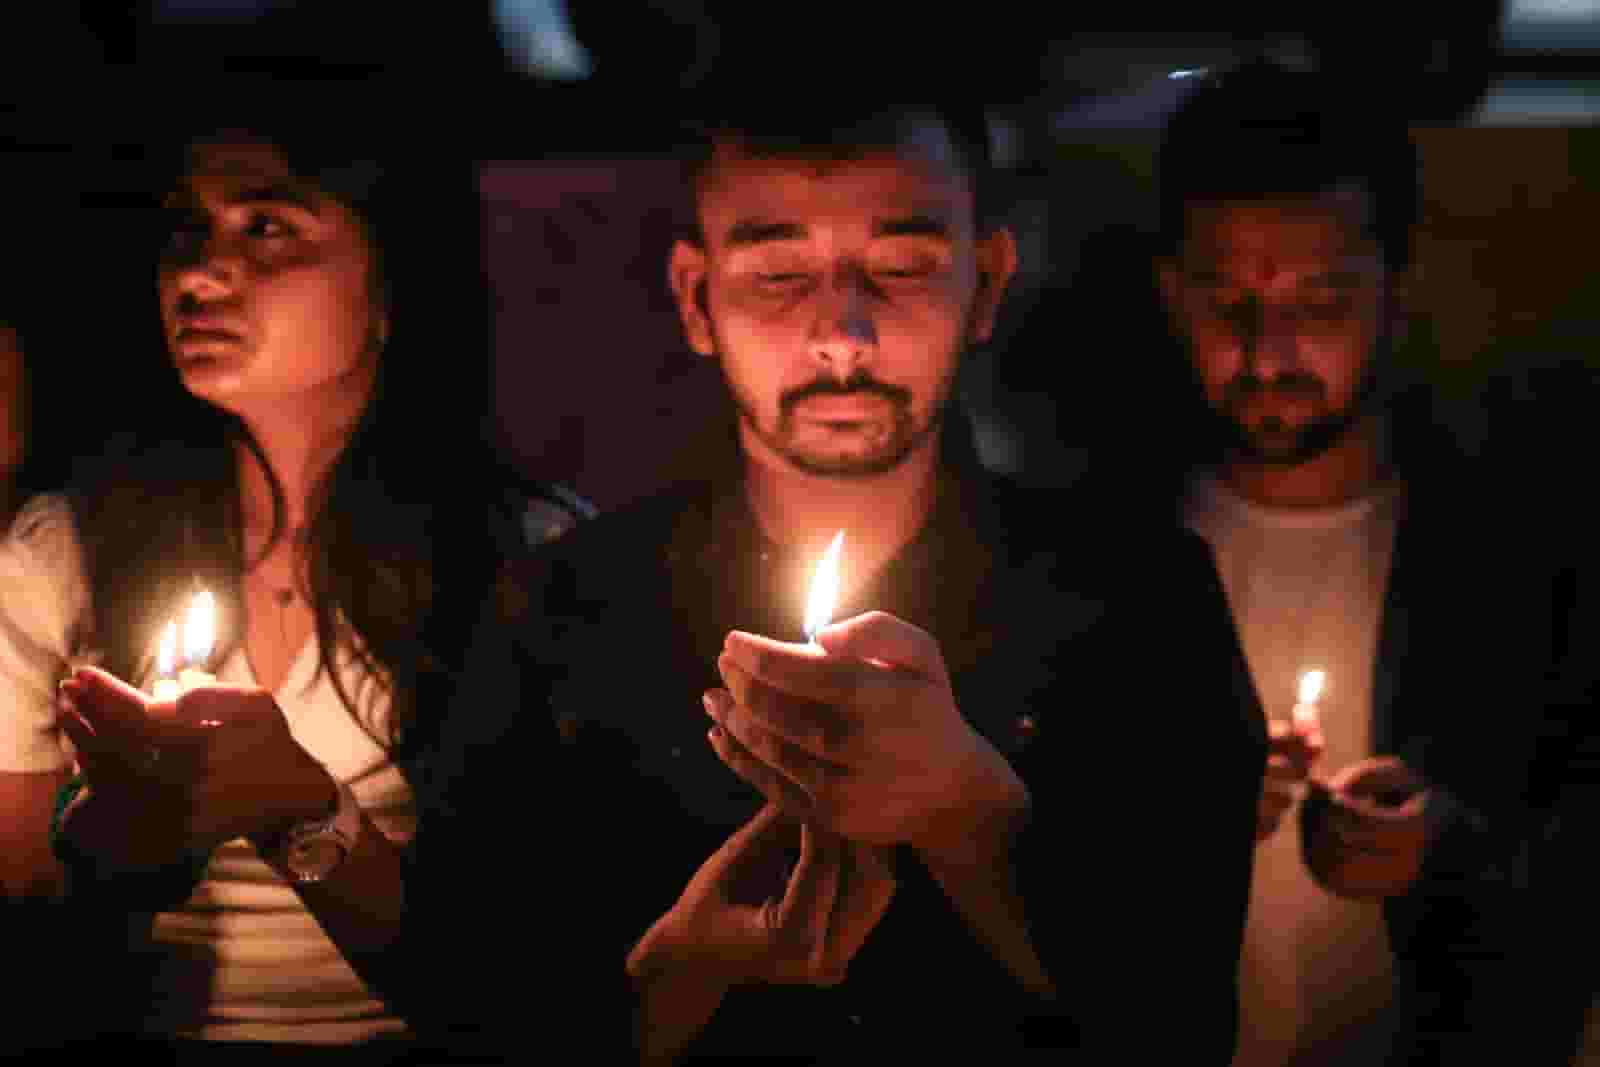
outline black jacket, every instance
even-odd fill
[[[897,897],[837,989],[753,987],[730,996],[692,1053],[844,1061],[965,1050],[997,1060],[1030,1047],[1084,1049],[1086,1062],[1123,1061],[1130,1050],[1190,1063],[1227,1063],[1236,1033],[1235,972],[1248,893],[1254,822],[1264,760],[1264,727],[1208,552],[1195,536],[1149,524],[1126,529],[1098,502],[1071,493],[1025,491],[978,473],[949,474],[925,530],[837,618],[880,607],[938,637],[962,712],[1018,767],[1032,792],[1032,819],[1015,851],[1034,940],[1064,994],[1060,1009],[1032,1003],[984,952],[909,849],[899,850]],[[531,967],[551,993],[536,1000],[453,977],[416,991],[451,1042],[517,1050],[578,1028],[591,1051],[625,1056],[630,1002],[621,967],[628,948],[675,899],[699,864],[759,808],[759,796],[721,764],[707,742],[701,691],[719,684],[713,664],[730,628],[798,640],[807,561],[790,559],[760,536],[737,484],[688,486],[595,520],[544,551],[486,615],[461,696],[448,719],[456,735],[435,764],[418,841],[414,930],[446,925],[432,945],[443,961],[473,954]],[[535,869],[510,881],[515,896],[494,896],[492,868],[507,851],[533,850]],[[475,910],[456,905],[437,875],[453,871],[483,893]]]
[[[1600,737],[1594,714],[1600,687],[1594,652],[1600,640],[1600,589],[1588,558],[1596,541],[1594,523],[1563,502],[1571,488],[1541,478],[1556,450],[1539,446],[1540,435],[1524,422],[1504,447],[1413,453],[1406,515],[1398,529],[1379,638],[1374,690],[1374,742],[1378,754],[1398,754],[1432,781],[1441,794],[1440,821],[1418,885],[1386,903],[1385,912],[1397,958],[1405,1028],[1393,1060],[1408,1064],[1473,1062],[1514,1056],[1520,1064],[1566,1066],[1596,983],[1590,964],[1597,949],[1588,854],[1600,825]]]

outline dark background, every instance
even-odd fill
[[[684,346],[664,281],[666,252],[686,209],[672,158],[682,123],[727,84],[785,99],[819,90],[952,99],[986,106],[1025,261],[994,344],[970,360],[961,389],[988,461],[1034,482],[1069,483],[1092,461],[1115,472],[1139,453],[1184,447],[1172,405],[1181,366],[1152,293],[1148,255],[1153,147],[1187,80],[1172,75],[1265,53],[1350,74],[1352,92],[1373,94],[1412,123],[1425,165],[1425,210],[1417,236],[1416,329],[1400,357],[1454,404],[1451,426],[1467,439],[1558,423],[1574,492],[1589,452],[1594,393],[1560,367],[1596,363],[1600,294],[1591,263],[1600,216],[1600,16],[1539,20],[1526,2],[1332,6],[1326,22],[1283,31],[1286,10],[1207,5],[1215,20],[1255,30],[1088,33],[1071,24],[1087,5],[922,4],[898,19],[868,16],[874,7],[620,0],[566,4],[569,24],[543,62],[498,27],[504,4],[162,0],[125,4],[22,1],[0,6],[0,196],[0,316],[21,329],[33,384],[31,488],[49,488],[143,403],[161,356],[154,332],[152,260],[132,229],[142,160],[155,131],[199,108],[225,108],[240,82],[323,96],[359,136],[380,130],[457,175],[473,255],[439,252],[439,274],[482,283],[484,322],[463,324],[463,344],[491,348],[494,424],[510,457],[529,476],[569,483],[606,509],[620,506],[692,467],[721,403],[716,367]],[[14,1021],[48,1040],[75,1024],[73,959],[39,977]],[[21,940],[12,957],[45,960],[53,949]],[[1481,391],[1508,371],[1525,380],[1518,390]],[[440,374],[452,374],[462,353],[438,352]],[[1128,4],[1129,21],[1154,19]]]
[[[228,97],[239,77],[326,94],[360,126],[383,127],[434,158],[455,161],[481,207],[480,262],[439,268],[481,272],[490,299],[495,419],[509,456],[530,476],[567,482],[607,508],[644,494],[696,460],[698,435],[721,405],[716,368],[684,347],[664,281],[666,251],[685,215],[673,153],[684,120],[728,88],[786,98],[824,88],[984,104],[1025,259],[995,343],[970,362],[961,388],[989,462],[1039,482],[1070,482],[1092,454],[1163,447],[1175,357],[1151,289],[1148,256],[1153,153],[1161,122],[1184,92],[1184,72],[1260,54],[1352,74],[1352,92],[1370,92],[1411,121],[1423,154],[1426,196],[1414,278],[1419,324],[1401,357],[1459,405],[1453,417],[1466,435],[1488,425],[1476,390],[1495,372],[1591,356],[1600,313],[1589,263],[1599,211],[1600,18],[1539,19],[1537,4],[1470,1],[1418,20],[1352,7],[1301,30],[1081,32],[1066,15],[995,2],[900,18],[823,5],[781,11],[739,3],[319,4],[266,0],[151,0],[126,7],[69,3],[8,6],[0,131],[9,141],[4,313],[22,327],[35,383],[35,457],[46,461],[89,448],[134,390],[150,319],[149,269],[124,239],[138,160],[152,126]],[[1235,25],[1280,25],[1284,16],[1237,5],[1212,12]],[[519,36],[507,11],[539,7],[566,17]]]

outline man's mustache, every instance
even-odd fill
[[[1236,376],[1225,387],[1223,399],[1226,407],[1231,410],[1258,394],[1277,394],[1287,398],[1320,399],[1325,396],[1325,388],[1322,382],[1311,374],[1293,373],[1279,376],[1268,382],[1253,374],[1246,373]]]
[[[898,405],[908,404],[910,400],[910,390],[882,382],[866,374],[858,373],[842,382],[832,378],[819,378],[780,395],[780,412],[785,415],[790,414],[795,406],[809,398],[827,396],[875,395]]]

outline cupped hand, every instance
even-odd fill
[[[751,760],[770,770],[766,792],[806,818],[851,840],[882,846],[904,843],[934,851],[965,837],[996,815],[1026,807],[1026,788],[1004,757],[967,722],[958,709],[938,644],[927,632],[884,612],[870,612],[825,628],[816,638],[821,648],[785,643],[738,632],[730,634],[717,665],[727,688],[706,693],[707,711],[739,746],[719,745],[718,754],[747,779],[763,776]]]
[[[854,845],[826,832],[794,821],[775,804],[767,804],[700,867],[672,908],[653,925],[628,956],[627,971],[638,980],[665,974],[687,976],[726,988],[748,983],[829,985],[841,981],[852,959],[886,910],[896,886],[886,855],[876,850]],[[799,860],[789,869],[789,857],[798,846]]]
[[[1323,783],[1314,780],[1302,811],[1304,861],[1318,883],[1336,895],[1352,898],[1398,895],[1410,889],[1420,875],[1428,842],[1427,802],[1430,795],[1429,784],[1397,757],[1375,757],[1351,764]]]
[[[195,688],[172,702],[157,702],[104,671],[83,667],[61,685],[60,722],[77,749],[79,764],[88,785],[64,818],[63,827],[78,848],[105,861],[145,867],[174,861],[185,853],[206,852],[233,838],[274,834],[300,820],[325,814],[337,804],[337,785],[329,773],[295,741],[271,695],[259,688],[217,685]]]

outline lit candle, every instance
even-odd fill
[[[177,699],[181,692],[178,680],[175,674],[178,640],[178,623],[174,621],[168,624],[162,635],[157,654],[157,676],[153,684],[152,694],[157,701],[171,701]]]
[[[209,591],[201,590],[193,598],[183,624],[184,665],[178,675],[180,690],[186,692],[194,688],[215,683],[215,676],[203,669],[211,654],[215,638],[216,622],[215,599]]]
[[[1323,691],[1326,679],[1326,672],[1319,669],[1305,671],[1299,680],[1298,700],[1292,711],[1292,718],[1296,725],[1307,730],[1319,727],[1319,716],[1318,701]]]
[[[157,655],[157,674],[151,693],[157,701],[171,701],[194,688],[215,683],[215,677],[203,668],[214,645],[216,626],[216,609],[213,594],[202,590],[194,596],[180,626],[177,620],[169,623],[162,636]],[[183,664],[175,672],[180,631],[182,636]]]
[[[838,599],[841,583],[841,559],[844,530],[835,535],[816,568],[808,596],[803,625],[804,633],[809,643],[816,645],[816,634],[830,622]]]

